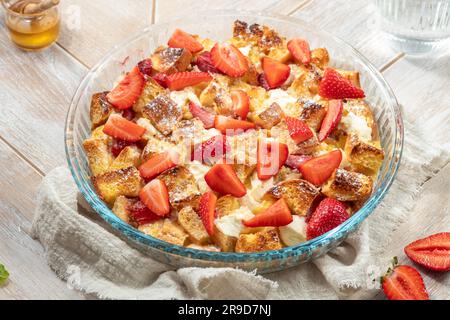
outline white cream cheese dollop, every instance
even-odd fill
[[[210,189],[205,180],[204,177],[206,174],[211,168],[208,166],[201,163],[197,161],[193,161],[193,162],[186,164],[186,167],[191,173],[193,175],[196,182],[200,192],[202,193],[206,192],[211,190]]]
[[[340,124],[342,127],[343,125],[345,130],[350,133],[355,133],[362,141],[367,142],[371,141],[372,137],[372,129],[368,125],[364,118],[360,117],[352,112],[348,112],[348,114],[342,117]]]
[[[215,224],[218,229],[224,234],[228,236],[235,237],[237,238],[245,227],[241,221],[250,219],[255,215],[246,207],[241,207],[230,214],[219,218],[215,220]]]
[[[252,47],[250,46],[252,45],[248,45],[243,47],[238,48],[239,50],[243,55],[248,57],[249,54]]]
[[[300,243],[306,241],[306,229],[307,223],[306,225],[305,217],[294,215],[293,217],[293,221],[289,224],[283,227],[279,227],[280,237],[284,244],[288,246],[292,246]]]

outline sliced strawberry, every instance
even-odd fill
[[[189,102],[189,109],[193,116],[193,117],[197,118],[201,120],[205,128],[208,129],[214,127],[215,116],[214,114],[199,106],[193,102]]]
[[[166,81],[167,87],[171,90],[181,90],[187,87],[196,85],[204,82],[208,82],[212,80],[212,76],[208,73],[204,72],[177,72],[167,76]]]
[[[215,163],[224,158],[229,150],[230,150],[230,146],[226,140],[226,136],[219,135],[211,138],[195,146],[193,151],[191,155],[191,161],[197,160],[204,163],[211,164]]]
[[[276,141],[260,139],[257,145],[257,166],[256,166],[258,178],[261,180],[267,180],[278,173],[281,167],[283,166],[287,159],[289,154],[287,145]]]
[[[217,116],[215,117],[214,126],[215,128],[220,131],[224,134],[233,134],[233,131],[246,130],[253,129],[257,126],[254,123],[242,120],[235,119],[230,117],[222,116]]]
[[[333,173],[339,166],[342,160],[342,152],[339,150],[334,150],[328,153],[314,158],[302,164],[298,168],[302,175],[304,179],[318,186],[324,183]]]
[[[195,53],[203,50],[203,48],[202,44],[198,41],[191,35],[179,29],[176,29],[172,35],[168,42],[169,47],[176,48],[184,48],[188,50],[192,53]]]
[[[201,219],[206,230],[210,236],[214,236],[214,229],[215,209],[217,200],[217,196],[212,192],[206,192],[201,196],[199,206],[199,215]]]
[[[314,135],[312,131],[305,122],[299,119],[291,117],[285,117],[285,119],[290,136],[294,141],[297,145],[298,144],[309,139],[313,137]]]
[[[311,55],[309,43],[306,40],[302,39],[291,39],[287,44],[288,49],[289,51],[297,62],[304,64],[309,64],[311,60]]]
[[[300,165],[312,159],[313,157],[309,155],[292,155],[290,154],[287,159],[285,165],[293,169],[298,169]]]
[[[153,156],[139,167],[139,171],[141,176],[146,179],[151,179],[155,177],[161,173],[169,169],[174,167],[178,164],[179,160],[179,154],[175,151],[170,151],[160,153]]]
[[[136,114],[135,113],[131,108],[127,109],[122,110],[121,114],[123,118],[128,119],[126,120],[132,121],[135,117]]]
[[[293,218],[289,208],[284,198],[281,198],[272,205],[264,212],[255,216],[249,220],[242,221],[246,227],[276,227],[285,226],[289,224],[293,221]]]
[[[267,91],[269,91],[271,89],[264,74],[265,73],[260,73],[257,78],[259,85],[262,87]]]
[[[117,114],[112,114],[108,119],[103,129],[104,133],[114,138],[123,140],[131,142],[135,142],[139,140],[146,131],[146,129],[140,126],[133,122],[128,120]]]
[[[170,213],[169,194],[166,186],[163,181],[158,179],[154,179],[145,185],[141,190],[139,194],[140,199],[151,211],[160,216],[165,216]]]
[[[337,200],[330,198],[326,198],[320,202],[320,203],[312,214],[308,222],[307,227],[307,239],[309,240],[317,237],[333,229],[338,226],[342,223],[349,218],[346,206],[341,202]]]
[[[343,108],[343,104],[342,100],[330,100],[328,106],[327,114],[322,122],[319,134],[318,133],[318,138],[320,142],[324,141],[329,135],[336,127],[339,123],[342,117]]]
[[[417,240],[406,246],[404,250],[406,254],[410,259],[428,269],[436,271],[450,271],[450,232],[444,232],[442,233],[438,233],[422,239]]]
[[[112,153],[114,157],[117,157],[124,148],[126,147],[134,144],[134,142],[127,141],[119,139],[113,139],[111,147],[111,153]]]
[[[124,77],[114,89],[107,94],[107,100],[115,107],[119,109],[125,109],[130,108],[141,94],[144,84],[145,80],[138,67],[136,67]]]
[[[249,112],[250,100],[248,95],[245,91],[241,90],[234,90],[232,91],[231,92],[231,97],[233,104],[233,109],[234,115],[238,117],[243,120],[245,120],[246,119]]]
[[[241,77],[248,71],[249,67],[247,59],[234,45],[227,43],[221,43],[223,44],[216,43],[214,47],[212,48],[211,53],[212,62],[217,69],[229,76],[234,77]]]
[[[157,73],[152,77],[158,84],[164,88],[167,88],[167,74],[163,73]]]
[[[410,266],[400,265],[393,268],[394,269],[389,269],[386,275],[382,279],[382,287],[386,297],[390,300],[429,300],[429,297],[421,275],[416,269]]]
[[[152,66],[152,60],[150,59],[145,59],[141,61],[137,64],[138,68],[142,75],[151,76],[152,74],[153,69]]]
[[[347,79],[335,70],[331,68],[324,69],[325,70],[319,86],[318,94],[322,97],[328,99],[335,99],[358,98],[364,98],[366,93],[360,88],[355,86]]]
[[[204,52],[200,53],[195,62],[195,64],[201,71],[206,72],[217,73],[221,73],[214,65],[212,61],[211,53],[206,51]]]
[[[209,187],[214,191],[226,195],[231,195],[239,198],[245,196],[246,192],[246,189],[242,182],[239,179],[236,173],[231,165],[223,163],[218,163],[213,166],[207,173],[204,178]]]
[[[265,79],[266,79],[268,84],[271,89],[277,88],[284,84],[289,77],[290,73],[290,67],[276,60],[266,57],[262,58],[262,68],[264,72]]]
[[[162,218],[162,217],[158,215],[153,212],[141,201],[136,201],[136,202],[128,206],[127,209],[128,210],[130,215],[130,219],[136,223],[138,225],[142,225],[154,222]]]

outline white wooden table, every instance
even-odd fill
[[[390,48],[379,31],[370,24],[373,14],[369,0],[330,1],[326,0],[223,0],[219,1],[179,0],[62,0],[63,25],[59,41],[49,49],[38,53],[27,53],[15,48],[9,40],[2,13],[0,19],[0,248],[0,260],[11,273],[8,285],[0,288],[0,299],[56,299],[60,298],[83,299],[81,294],[68,289],[55,275],[46,264],[41,246],[29,236],[38,186],[43,176],[54,167],[65,163],[63,144],[63,131],[65,116],[71,98],[84,74],[114,45],[145,26],[170,18],[175,15],[187,15],[200,9],[240,9],[264,11],[301,18],[333,33],[349,42],[364,54],[384,75],[394,90],[401,104],[407,107],[408,118],[421,123],[425,127],[436,119],[442,119],[442,125],[432,127],[435,141],[449,148],[450,90],[450,54],[429,58],[414,58]],[[393,255],[401,254],[403,245],[425,230],[430,233],[442,230],[442,220],[430,217],[429,210],[448,214],[450,184],[449,179],[450,169],[447,164],[433,177],[424,183],[423,193],[411,215],[413,222],[399,231],[398,242],[392,246]],[[427,280],[430,293],[448,289],[448,274]],[[80,18],[79,28],[74,28],[78,14]]]

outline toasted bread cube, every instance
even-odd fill
[[[113,109],[112,105],[108,102],[106,96],[109,92],[103,92],[99,93],[95,93],[92,97],[90,108],[90,117],[93,129],[99,126],[104,124],[107,120],[110,114],[112,113]]]
[[[282,245],[278,234],[275,229],[270,229],[268,230],[260,231],[255,233],[241,234],[238,239],[236,244],[235,251],[238,252],[257,252],[282,249]]]
[[[148,140],[146,145],[143,150],[141,156],[141,161],[142,163],[148,160],[153,156],[156,154],[164,152],[169,150],[173,150],[176,146],[168,140],[168,138],[161,136],[151,136]]]
[[[125,169],[132,166],[138,167],[140,163],[140,159],[141,155],[140,149],[135,146],[126,146],[113,161],[108,170],[113,171],[121,169]]]
[[[312,98],[318,93],[318,89],[321,78],[321,70],[313,65],[303,66],[302,68],[303,72],[294,80],[288,89],[288,93],[294,96],[301,97],[305,97]]]
[[[108,172],[92,177],[92,182],[97,192],[105,202],[112,205],[117,197],[121,195],[129,197],[137,197],[143,185],[143,181],[138,170],[134,167],[130,167],[128,168]]]
[[[189,51],[183,48],[167,48],[159,47],[151,57],[152,65],[153,69],[160,73],[171,74],[176,72],[180,72],[185,71],[191,63],[192,55]]]
[[[277,199],[284,198],[292,212],[294,214],[305,216],[308,212],[314,200],[319,194],[319,190],[312,184],[305,180],[299,179],[294,179],[280,182],[268,191],[267,195],[273,197]]]
[[[357,71],[350,71],[338,69],[336,70],[345,78],[351,82],[354,86],[359,87],[360,87],[360,79],[359,72]]]
[[[96,139],[105,140],[108,144],[113,139],[108,135],[103,132],[104,126],[105,125],[102,125],[92,130],[91,137],[92,139]]]
[[[327,112],[327,108],[322,104],[316,102],[312,100],[300,100],[301,113],[299,118],[305,122],[311,129],[317,132],[319,131],[323,120]]]
[[[328,65],[329,61],[329,55],[327,49],[323,48],[317,48],[312,50],[311,51],[311,63],[315,64],[319,68],[323,69]]]
[[[150,77],[145,84],[141,94],[140,96],[133,106],[133,110],[136,112],[140,113],[143,111],[144,107],[161,94],[165,94],[167,91],[154,80]]]
[[[235,164],[232,165],[232,166],[236,173],[239,179],[242,183],[246,184],[257,166],[255,165]]]
[[[359,140],[357,136],[353,134],[347,136],[346,143],[344,149],[347,159],[357,171],[371,175],[375,175],[378,171],[381,166],[382,162],[384,158],[384,154],[383,150],[363,141]]]
[[[218,79],[215,79],[209,83],[201,93],[199,97],[199,100],[203,107],[215,113],[229,116],[233,114],[232,103],[231,97],[229,93],[228,86],[225,82],[219,82]]]
[[[207,38],[197,38],[197,40],[201,43],[203,47],[203,51],[210,51],[214,46],[216,42],[211,39]]]
[[[160,219],[150,223],[141,225],[138,228],[138,230],[145,234],[149,235],[156,238],[160,238],[164,223],[164,219]]]
[[[128,211],[129,206],[133,204],[137,200],[133,199],[130,199],[124,196],[118,196],[114,202],[114,204],[112,210],[116,216],[118,216],[120,219],[129,224],[130,222],[129,209]]]
[[[258,77],[259,74],[254,64],[249,60],[249,66],[248,70],[240,79],[244,82],[251,85],[257,85],[259,84]]]
[[[181,120],[183,116],[181,108],[172,100],[166,95],[159,95],[159,96],[146,105],[142,111],[144,116],[149,119],[154,127],[158,129],[161,133],[165,135],[169,135],[175,127],[177,123]]]
[[[189,235],[177,221],[172,220],[168,218],[167,217],[164,221],[161,232],[158,238],[167,242],[178,245],[183,246],[185,245],[189,237]]]
[[[87,139],[83,142],[83,146],[87,156],[90,169],[93,176],[101,174],[108,171],[113,159],[110,149],[108,145],[107,140],[103,139],[95,139],[91,138]]]
[[[254,120],[255,123],[260,126],[266,129],[270,129],[280,123],[284,115],[283,111],[279,105],[279,104],[275,102],[270,105],[270,106],[260,113],[257,116]]]
[[[344,104],[344,108],[343,117],[349,112],[351,112],[357,116],[364,119],[368,127],[372,129],[372,140],[377,140],[377,126],[375,121],[374,116],[370,107],[364,100],[356,99],[348,99]]]
[[[175,208],[179,207],[182,204],[186,205],[186,202],[196,201],[196,197],[200,195],[195,179],[191,172],[186,168],[182,166],[179,166],[168,170],[159,175],[158,179],[162,180],[166,185],[168,190],[170,204]],[[195,208],[195,204],[191,207]]]
[[[230,214],[234,211],[240,207],[240,205],[238,199],[230,195],[226,195],[217,199],[216,206],[217,218],[219,218]]]
[[[214,225],[214,233],[212,237],[214,244],[218,246],[223,252],[234,252],[237,240],[237,238],[235,237],[230,236],[226,235],[223,233]]]
[[[269,57],[282,63],[287,63],[292,57],[288,49],[287,50],[287,46],[278,46],[280,47],[275,47],[271,49],[270,50],[268,56]]]
[[[295,170],[290,168],[286,166],[282,166],[281,168],[275,177],[274,181],[277,183],[283,181],[289,180],[293,180],[300,179],[301,177],[301,175],[298,170]]]
[[[348,171],[343,169],[337,169],[333,175],[325,184],[322,188],[322,193],[329,197],[334,198],[340,201],[355,201],[365,199],[369,197],[372,191],[373,182],[371,178],[363,174],[355,172]]]
[[[203,244],[209,242],[210,238],[205,228],[201,219],[197,213],[190,207],[183,207],[178,213],[178,221],[181,226],[186,230],[190,237],[192,241],[198,244]]]

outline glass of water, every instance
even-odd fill
[[[380,24],[382,30],[386,32],[398,47],[404,52],[412,54],[419,54],[426,53],[439,48],[450,39],[450,0],[374,0],[376,6],[378,11],[378,17]]]

